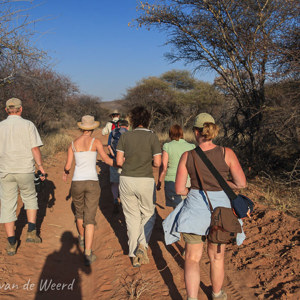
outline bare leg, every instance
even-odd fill
[[[95,228],[94,224],[87,224],[85,227],[85,251],[88,252],[91,250],[92,246],[93,239],[94,235],[94,226]]]
[[[200,268],[199,263],[202,256],[203,250],[203,243],[197,244],[191,244],[187,243],[185,249],[186,252],[185,257],[185,264],[184,271],[185,283],[188,297],[195,298],[197,299],[200,282]]]
[[[36,222],[37,210],[35,209],[27,209],[26,211],[27,217],[27,221],[31,223],[36,224]]]
[[[219,293],[222,287],[224,279],[224,262],[225,244],[221,245],[221,252],[217,254],[217,244],[208,243],[208,254],[210,261],[210,271],[211,275],[212,289],[215,294]]]
[[[83,223],[83,219],[77,219],[76,222],[78,232],[81,237],[84,237],[84,230]]]
[[[4,224],[7,236],[8,237],[16,236],[15,235],[15,231],[14,229],[15,223],[14,221],[12,222],[6,223]]]

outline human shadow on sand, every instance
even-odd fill
[[[78,244],[78,239],[73,236],[72,232],[66,230],[62,235],[60,240],[61,242],[61,248],[48,256],[44,265],[36,287],[37,291],[35,296],[35,300],[61,300],[65,299],[82,300],[81,281],[79,271],[89,274],[91,273],[91,266],[84,266],[84,258]]]
[[[172,245],[166,246],[164,242],[164,234],[162,228],[162,219],[160,215],[156,212],[156,219],[151,238],[149,244],[150,249],[151,247],[152,255],[153,257],[158,270],[159,270],[163,280],[168,288],[171,299],[178,300],[183,299],[174,282],[172,273],[168,266],[167,262],[163,256],[163,251],[162,253],[161,247],[157,242],[162,241],[164,246],[168,252],[172,255],[179,266],[183,269],[184,261],[180,254]]]
[[[111,191],[109,171],[109,166],[101,161],[98,161],[97,164],[100,168],[99,176],[99,182],[101,190],[101,194],[99,202],[99,207],[102,213],[112,228],[122,248],[124,255],[128,255],[129,250],[128,245],[127,230],[124,215],[120,204],[119,213],[115,214],[113,212],[114,208],[112,192]]]
[[[56,188],[53,181],[46,179],[41,183],[40,189],[37,193],[38,203],[38,207],[36,225],[37,234],[40,235],[41,233],[41,227],[47,212],[53,212],[56,199],[55,196],[55,190]],[[15,224],[16,226],[16,230],[15,234],[18,241],[20,239],[23,230],[27,223],[27,218],[26,211],[23,204],[20,210]]]

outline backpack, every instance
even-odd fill
[[[112,130],[116,129],[114,128],[119,128],[120,127],[119,124],[119,120],[115,121],[110,121],[112,124]]]
[[[112,130],[111,137],[111,141],[110,145],[113,151],[115,156],[116,156],[116,151],[117,145],[121,135],[122,134],[128,131],[127,129],[122,127],[119,127]]]

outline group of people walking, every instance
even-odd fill
[[[71,194],[76,212],[76,222],[78,233],[78,242],[84,251],[85,262],[88,266],[97,259],[92,250],[95,224],[95,218],[100,196],[100,189],[96,167],[97,154],[110,168],[110,178],[114,203],[114,212],[123,211],[127,228],[129,254],[134,268],[149,263],[147,249],[155,221],[156,190],[164,186],[166,205],[178,210],[174,223],[169,225],[177,228],[185,242],[185,281],[188,300],[197,299],[200,280],[199,262],[201,258],[210,222],[210,211],[203,189],[208,192],[213,207],[220,206],[230,207],[230,202],[218,183],[200,159],[194,161],[191,153],[196,146],[201,148],[232,188],[242,188],[246,186],[246,178],[235,154],[231,149],[215,145],[212,140],[218,135],[218,128],[212,116],[206,113],[199,114],[194,121],[193,129],[197,145],[189,143],[184,140],[182,128],[176,124],[171,126],[169,132],[170,142],[164,144],[162,148],[156,134],[148,128],[152,116],[145,107],[137,106],[130,110],[127,120],[120,120],[117,112],[111,115],[113,120],[103,128],[102,134],[110,134],[108,143],[109,155],[104,149],[100,140],[92,137],[92,133],[100,124],[91,116],[83,116],[78,126],[82,134],[70,144],[68,150],[67,159],[63,173],[63,180],[67,181],[74,158],[75,166],[71,186]],[[20,189],[22,200],[27,211],[28,225],[27,242],[42,242],[37,235],[35,226],[37,203],[32,177],[35,169],[34,164],[44,174],[39,148],[42,143],[35,127],[31,122],[21,118],[22,102],[14,97],[6,102],[6,110],[9,115],[7,119],[0,123],[0,137],[8,143],[0,145],[0,168],[1,208],[0,221],[4,223],[8,238],[7,255],[15,255],[17,242],[12,229],[16,218],[17,189]],[[228,299],[222,287],[224,278],[224,261],[225,245],[221,245],[221,251],[217,251],[217,245],[208,241],[208,253],[211,265],[212,299]],[[18,152],[23,152],[27,159],[26,166],[14,165],[18,158]],[[194,165],[198,165],[203,175],[203,187],[200,183]],[[160,168],[157,185],[153,173],[153,167]],[[22,136],[17,144],[16,134]],[[23,127],[22,132],[17,133],[19,126]],[[30,190],[29,197],[26,190]]]

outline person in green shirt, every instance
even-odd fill
[[[132,259],[132,263],[134,267],[139,267],[143,264],[149,263],[149,259],[147,253],[148,244],[153,228],[155,221],[155,207],[156,197],[155,182],[153,174],[153,167],[160,167],[161,163],[161,149],[159,141],[155,133],[148,129],[150,122],[151,114],[142,106],[136,106],[130,112],[129,119],[133,129],[122,134],[117,145],[117,152],[116,161],[118,166],[122,168],[120,177],[119,190],[120,198],[126,222],[129,248],[129,255]]]
[[[177,170],[178,164],[181,156],[184,152],[189,151],[195,148],[195,145],[187,142],[183,139],[183,130],[179,124],[175,124],[170,127],[169,131],[169,135],[171,142],[166,143],[163,145],[162,162],[159,173],[159,177],[157,186],[157,190],[161,190],[161,185],[164,179],[164,187],[166,203],[166,206],[172,207],[174,208],[185,198],[180,195],[176,194],[175,189],[175,181]]]

